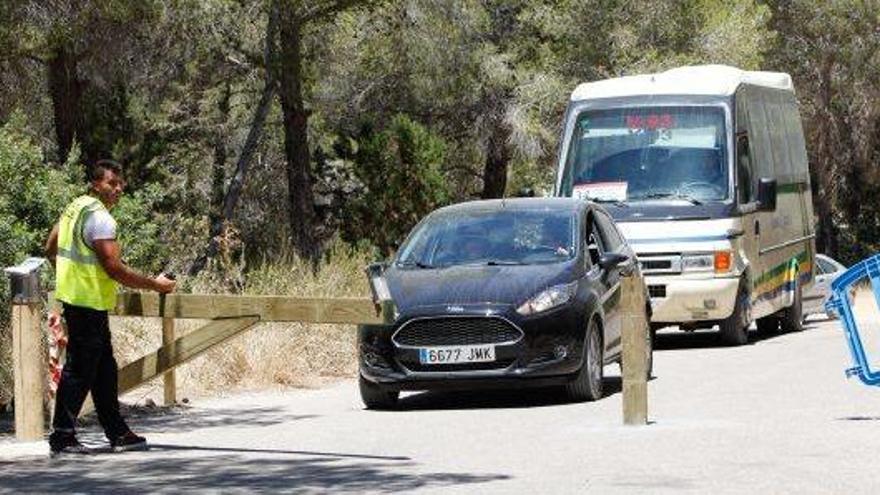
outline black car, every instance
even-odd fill
[[[394,322],[389,325],[360,325],[358,335],[361,397],[368,408],[393,408],[401,390],[563,385],[572,400],[597,400],[603,395],[603,365],[621,360],[621,273],[630,270],[641,279],[634,254],[604,209],[595,203],[569,198],[520,198],[469,202],[439,209],[425,217],[411,232],[392,263],[382,266],[382,276],[374,281],[374,292],[387,294],[396,306]]]

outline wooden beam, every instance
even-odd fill
[[[648,420],[647,376],[648,372],[648,341],[650,334],[645,316],[645,307],[646,301],[641,278],[634,273],[621,278],[622,301],[621,308],[623,312],[622,325],[622,367],[623,419],[625,425],[646,425]]]
[[[156,351],[122,367],[119,371],[118,386],[120,395],[194,358],[214,346],[223,342],[258,323],[260,319],[254,315],[248,317],[224,319],[214,321],[201,328],[175,340],[171,343],[163,346]]]
[[[148,293],[124,293],[119,296],[114,314],[118,316],[138,316],[206,319],[231,318],[247,316],[258,316],[262,322],[279,321],[291,321],[311,323],[364,324],[381,324],[393,317],[393,311],[386,311],[376,305],[368,298],[305,298],[278,296],[257,296],[190,294],[167,294],[163,308],[158,294]]]

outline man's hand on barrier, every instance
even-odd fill
[[[154,280],[155,286],[154,290],[160,293],[169,293],[173,291],[176,287],[176,281],[172,278],[167,277],[164,273],[157,276]]]

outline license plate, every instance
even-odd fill
[[[480,345],[476,346],[463,346],[441,347],[423,348],[419,350],[421,364],[445,364],[466,363],[489,362],[495,361],[495,346],[491,345]]]

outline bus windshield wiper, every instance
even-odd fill
[[[523,265],[524,263],[519,261],[501,260],[489,260],[486,264],[490,266],[508,266]]]
[[[655,192],[642,195],[632,198],[633,199],[660,199],[664,198],[679,199],[687,201],[695,205],[702,205],[703,203],[699,200],[689,195],[676,192]]]

